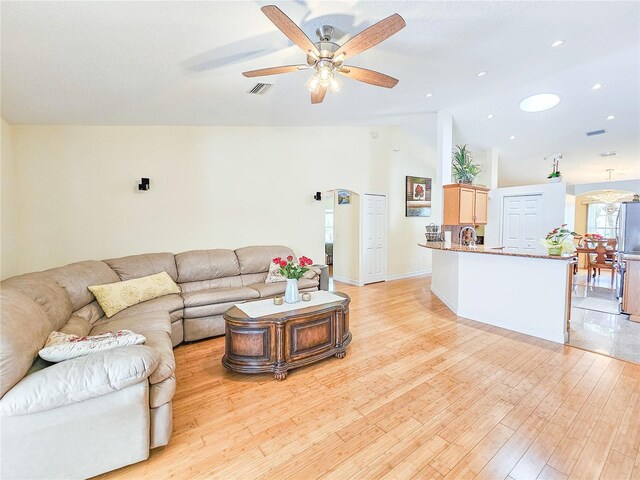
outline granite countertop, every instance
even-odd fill
[[[446,248],[444,242],[426,242],[424,243],[418,243],[419,246],[426,248],[459,252],[486,254],[508,256],[532,258],[542,259],[559,260],[565,261],[575,259],[575,255],[551,256],[546,254],[526,253],[519,253],[506,251],[501,247],[493,247],[481,246],[471,247],[458,244],[452,243],[451,247]]]

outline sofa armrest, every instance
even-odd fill
[[[6,393],[0,401],[0,415],[7,416],[23,415],[52,409],[79,402],[120,390],[144,380],[156,369],[159,363],[159,355],[151,347],[141,345],[135,346],[121,347],[96,353],[55,364],[25,377]]]
[[[319,282],[318,289],[328,291],[329,289],[329,269],[327,265],[313,265],[320,269]]]

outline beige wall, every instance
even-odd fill
[[[580,235],[584,235],[590,232],[587,232],[587,212],[588,206],[585,202],[588,200],[587,195],[576,195],[575,210],[575,222],[574,231]]]
[[[47,268],[87,258],[105,258],[154,251],[176,252],[199,248],[233,248],[254,244],[286,244],[319,262],[323,261],[323,205],[312,198],[314,192],[344,187],[359,193],[382,193],[389,195],[389,274],[399,274],[428,268],[430,262],[418,248],[399,250],[420,240],[428,219],[406,219],[400,194],[406,174],[432,176],[435,172],[435,132],[427,139],[417,139],[396,128],[375,128],[379,135],[374,140],[369,127],[300,128],[280,127],[97,127],[75,126],[13,126],[13,140],[19,201],[10,210],[21,219],[22,231],[3,231],[3,257],[6,244],[19,244],[17,270],[23,272]],[[136,186],[141,176],[151,177],[151,190],[141,193]]]
[[[392,133],[392,145],[400,149],[391,152],[391,157],[386,185],[388,220],[388,265],[387,274],[388,278],[400,278],[408,275],[422,273],[431,273],[431,250],[420,247],[416,243],[425,241],[425,226],[441,218],[442,205],[432,205],[432,217],[405,217],[406,181],[406,176],[428,177],[432,179],[432,186],[435,179],[436,144],[434,131],[434,141],[430,144],[425,142],[414,134],[410,134],[400,129],[394,129]],[[372,191],[367,193],[386,193]]]
[[[361,281],[360,274],[361,217],[361,198],[359,194],[352,192],[351,197],[351,204],[346,204],[338,205],[337,200],[338,196],[336,191],[334,195],[334,251],[333,274],[335,279],[339,281],[346,281],[357,284]]]
[[[5,278],[19,273],[19,261],[18,243],[20,235],[19,230],[19,199],[16,187],[18,179],[15,164],[13,146],[13,136],[12,127],[1,119],[1,130],[0,141],[1,145],[0,162],[0,256],[0,278]]]

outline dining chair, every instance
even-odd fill
[[[593,271],[591,278],[595,279],[597,270],[598,276],[601,272],[601,269],[611,269],[611,284],[613,287],[614,277],[616,267],[614,258],[610,257],[611,251],[607,249],[604,243],[599,243],[593,249],[589,248],[588,258],[589,256],[589,272]]]

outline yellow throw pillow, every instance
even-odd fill
[[[108,318],[130,306],[165,295],[180,293],[180,289],[165,271],[157,274],[115,283],[88,287],[94,295]]]

